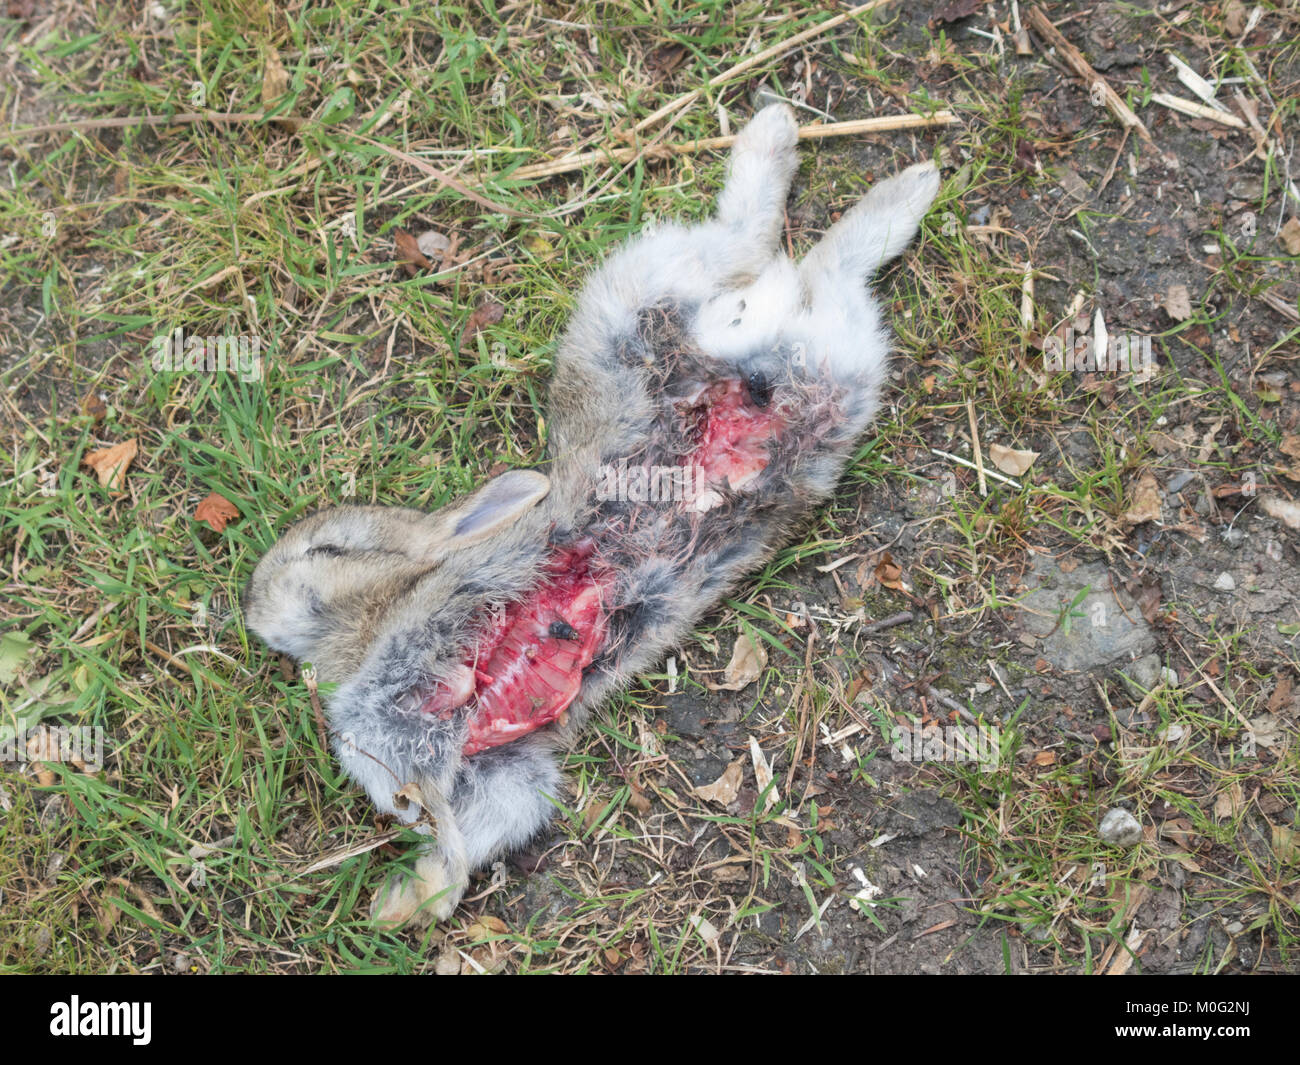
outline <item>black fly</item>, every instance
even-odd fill
[[[558,620],[551,623],[548,630],[549,634],[552,638],[568,640],[577,640],[580,634],[570,624],[563,620]]]
[[[747,380],[747,385],[750,397],[755,406],[766,409],[771,399],[772,393],[772,387],[765,374],[761,371],[756,370],[750,374]]]

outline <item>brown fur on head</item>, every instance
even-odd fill
[[[501,475],[460,501],[431,514],[405,508],[346,506],[319,512],[293,526],[259,562],[244,592],[243,609],[247,624],[277,650],[315,666],[322,681],[341,681],[357,671],[393,607],[415,583],[438,567],[450,553],[478,544],[504,529],[543,498],[550,487],[545,475],[522,469]]]

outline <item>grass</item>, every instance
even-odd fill
[[[1198,236],[1223,247],[1190,319],[1153,330],[1164,374],[1147,386],[1080,389],[1072,374],[1044,374],[1035,340],[1063,323],[1073,296],[1101,302],[1106,269],[1071,265],[1116,219],[1109,207],[1072,211],[1055,194],[1061,168],[1111,160],[1114,129],[1101,120],[1048,128],[1042,74],[974,37],[886,8],[716,91],[658,129],[670,142],[717,134],[721,109],[737,128],[759,83],[848,117],[947,106],[962,117],[948,132],[805,145],[789,218],[792,249],[806,250],[833,216],[900,163],[936,152],[946,184],[915,248],[880,286],[900,350],[890,400],[830,507],[704,625],[673,666],[614,700],[567,763],[573,793],[557,798],[557,842],[539,871],[493,870],[446,929],[379,934],[364,920],[370,891],[410,853],[403,835],[379,844],[372,813],[324,750],[306,686],[244,631],[237,598],[254,562],[289,521],[321,506],[350,500],[436,508],[500,468],[536,464],[545,452],[544,396],[555,344],[583,272],[651,219],[703,217],[724,174],[719,153],[593,167],[542,183],[511,178],[520,165],[618,143],[617,131],[754,52],[824,18],[804,6],[675,2],[655,7],[509,3],[470,8],[337,0],[327,5],[179,4],[137,26],[114,7],[86,7],[31,40],[17,21],[0,24],[27,86],[0,99],[20,126],[91,117],[260,111],[273,48],[288,80],[273,121],[125,127],[0,140],[9,178],[0,189],[0,379],[8,469],[0,469],[0,557],[5,560],[0,718],[103,727],[107,759],[100,773],[8,763],[0,775],[0,966],[15,971],[682,971],[851,965],[855,940],[887,941],[916,885],[900,884],[847,925],[855,863],[879,880],[888,851],[863,850],[903,783],[883,771],[887,723],[942,721],[912,690],[858,698],[853,690],[885,648],[913,685],[936,675],[955,694],[996,678],[1026,692],[1002,709],[1004,756],[993,774],[929,765],[908,783],[949,795],[963,813],[962,922],[937,954],[945,963],[987,940],[972,968],[1032,966],[1090,971],[1116,964],[1142,901],[1178,865],[1188,926],[1222,916],[1246,931],[1202,938],[1194,969],[1251,968],[1237,942],[1294,959],[1299,921],[1294,849],[1260,825],[1293,826],[1300,787],[1292,749],[1242,755],[1240,719],[1259,716],[1295,640],[1263,666],[1245,626],[1172,592],[1161,609],[1196,663],[1216,662],[1222,701],[1195,684],[1150,694],[1151,730],[1112,725],[1111,747],[1056,740],[1050,703],[1005,638],[1029,547],[1133,563],[1139,534],[1121,521],[1139,471],[1161,461],[1161,419],[1227,427],[1203,456],[1182,457],[1213,485],[1268,466],[1293,399],[1262,400],[1247,366],[1206,343],[1270,291],[1296,302],[1271,230],[1284,161],[1266,154],[1255,239],[1221,225]],[[153,341],[180,328],[185,336],[257,336],[265,362],[260,377],[154,371]],[[933,456],[932,447],[968,456],[967,402],[977,407],[981,438],[1044,453],[1032,474],[980,497],[971,472]],[[1294,117],[1295,44],[1223,46],[1227,73],[1264,69],[1282,128]],[[1121,802],[1189,825],[1119,853],[1096,840],[1096,811]],[[763,640],[770,662],[758,685],[728,700],[704,686],[744,625]],[[744,759],[747,789],[727,812],[696,797],[693,767]],[[453,244],[440,269],[408,274],[393,247],[397,231],[442,233]],[[141,448],[119,493],[100,486],[82,460],[128,438]],[[769,810],[752,780],[747,735],[774,761],[782,801]],[[1257,367],[1295,358],[1298,329],[1288,324],[1252,353]],[[193,516],[213,491],[241,514],[219,533]],[[917,615],[894,644],[860,626],[905,609]],[[865,581],[816,569],[856,552],[870,559]],[[1137,107],[1166,75],[1149,62],[1126,88]],[[504,210],[478,205],[402,156],[440,169]],[[724,743],[687,728],[681,705],[727,727]],[[886,547],[905,570],[898,587],[869,579]],[[502,320],[471,336],[465,328],[484,299],[504,307]],[[1124,17],[1188,46],[1165,19],[1126,9]],[[864,722],[846,762],[823,738]],[[1037,287],[1029,323],[1020,316],[1026,259]],[[1225,28],[1197,11],[1197,32],[1221,42]]]

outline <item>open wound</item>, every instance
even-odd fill
[[[468,756],[515,740],[559,719],[580,692],[584,672],[604,649],[615,574],[598,566],[593,538],[558,549],[546,566],[541,580],[528,597],[492,614],[460,664],[447,673],[420,705],[422,711],[447,718],[464,711],[469,731],[463,752]],[[703,512],[724,502],[718,488],[737,490],[752,482],[768,464],[767,441],[786,424],[765,381],[756,374],[749,379],[725,378],[702,384],[674,404],[688,448],[681,462],[703,469],[704,490],[685,502],[687,511]]]
[[[703,386],[687,399],[678,401],[678,411],[686,422],[691,449],[683,462],[703,470],[704,491],[688,502],[688,509],[703,512],[720,504],[724,499],[715,488],[743,489],[766,468],[769,460],[767,441],[783,427],[785,421],[772,403],[771,385],[758,373],[746,380],[729,377]]]
[[[472,647],[470,656],[425,698],[420,710],[446,717],[468,705],[469,734],[463,752],[468,755],[513,741],[558,719],[578,694],[584,671],[600,652],[607,631],[604,594],[613,577],[596,573],[591,564],[595,543],[589,539],[557,551],[546,567],[543,578],[528,597],[494,614]]]

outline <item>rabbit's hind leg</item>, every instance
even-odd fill
[[[846,212],[804,260],[801,269],[809,278],[819,273],[837,273],[849,275],[860,282],[901,253],[915,236],[939,189],[940,177],[937,167],[930,161],[909,167],[898,174],[873,186],[866,196]]]
[[[457,777],[452,801],[469,869],[479,869],[494,859],[526,845],[550,820],[555,808],[548,797],[559,794],[562,780],[551,749],[544,737],[536,735],[478,753],[464,762]]]
[[[798,129],[792,109],[787,105],[774,103],[760,111],[738,135],[729,161],[728,176],[717,206],[717,222],[725,229],[730,255],[738,272],[757,274],[776,253],[784,219],[784,208],[798,163],[796,148]]]
[[[776,256],[786,200],[797,165],[797,126],[788,105],[772,105],[760,112],[738,135],[729,165],[729,175],[719,199],[716,219],[696,226],[666,225],[635,240],[607,260],[585,289],[571,328],[578,348],[590,351],[612,344],[633,329],[636,315],[649,306],[698,301],[722,289],[738,288],[753,281]]]

